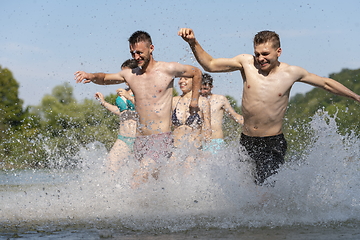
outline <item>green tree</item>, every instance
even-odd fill
[[[237,142],[239,141],[242,129],[240,125],[232,119],[225,113],[223,123],[223,127],[224,137],[225,141],[229,143],[233,142]],[[228,99],[231,106],[237,113],[241,114],[241,108],[242,107],[238,106],[237,102],[234,97],[227,95],[226,96],[227,100]]]
[[[18,94],[19,84],[14,78],[11,71],[6,68],[2,68],[0,65],[0,100],[1,98],[0,105],[0,131],[1,137],[4,137],[5,132],[10,128],[14,129],[20,126],[25,114],[23,110],[23,100],[19,99]]]
[[[69,83],[65,82],[63,85],[55,86],[53,90],[52,91],[52,96],[56,99],[61,103],[65,105],[68,105],[76,102],[76,100],[73,96],[73,89],[71,85]]]
[[[42,138],[47,139],[42,144],[47,153],[47,157],[45,161],[42,165],[53,167],[61,166],[76,166],[77,161],[74,157],[79,150],[79,148],[96,141],[103,143],[109,150],[116,139],[117,130],[119,126],[118,118],[99,105],[97,101],[86,99],[79,104],[73,96],[73,89],[69,84],[65,83],[62,85],[54,87],[51,95],[45,95],[41,101],[41,105],[33,109],[33,113],[41,117],[41,134]],[[109,103],[115,103],[116,94],[104,97]]]
[[[21,140],[19,137],[21,131],[21,127],[27,114],[27,110],[23,111],[23,101],[19,99],[18,94],[19,84],[14,78],[11,71],[7,68],[3,68],[0,66],[0,133],[0,167],[4,167],[10,164],[14,165],[16,158],[16,150],[20,147],[17,145],[21,144]]]
[[[172,91],[173,96],[178,96],[179,94],[175,88],[173,88],[173,93]]]

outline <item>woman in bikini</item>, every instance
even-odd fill
[[[119,116],[120,123],[119,128],[118,137],[110,151],[108,157],[108,168],[116,172],[120,168],[123,161],[119,160],[127,160],[131,155],[133,151],[133,146],[135,139],[137,120],[138,117],[135,108],[134,104],[128,99],[131,99],[132,93],[131,89],[117,89],[118,96],[115,101],[115,106],[105,101],[103,94],[99,92],[96,93],[95,96],[106,109]]]
[[[209,102],[206,98],[202,97],[199,98],[199,105],[200,111],[193,115],[190,115],[189,108],[192,92],[192,78],[186,78],[182,77],[178,83],[180,88],[182,92],[182,95],[173,97],[173,108],[172,119],[174,142],[174,146],[177,148],[184,148],[189,149],[193,148],[197,149],[201,149],[204,142],[208,142],[211,141],[211,128],[210,121],[211,123],[210,112],[210,106]]]
[[[127,160],[131,155],[133,151],[133,146],[135,138],[138,116],[135,111],[134,98],[131,88],[123,89],[121,88],[116,90],[118,95],[115,101],[115,106],[105,101],[103,94],[99,92],[95,93],[95,98],[99,100],[102,106],[104,106],[106,109],[119,116],[120,120],[119,128],[118,137],[110,151],[108,157],[108,168],[111,170],[116,172],[121,166],[124,161],[119,160]],[[133,59],[128,59],[121,64],[121,69],[133,69],[137,67],[137,62]]]

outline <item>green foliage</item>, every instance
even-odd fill
[[[118,117],[109,112],[94,100],[86,99],[79,104],[73,96],[73,89],[67,82],[54,88],[51,95],[45,95],[42,100],[39,106],[28,107],[26,117],[22,120],[22,124],[17,132],[12,132],[9,136],[7,140],[2,142],[2,153],[0,157],[2,164],[2,168],[43,167],[76,166],[76,161],[75,156],[80,147],[96,141],[103,143],[109,150],[116,139],[117,131],[119,126]],[[115,102],[116,95],[111,95],[106,97],[107,101],[111,103]]]
[[[240,137],[242,128],[239,124],[232,119],[226,114],[224,115],[223,126],[224,140],[228,143],[235,142],[239,142]],[[230,101],[229,102],[232,107],[237,113],[241,114],[241,107],[237,105],[237,101],[232,97],[226,94],[226,98]]]
[[[173,95],[174,96],[178,96],[179,94],[175,88],[173,88],[172,96]]]
[[[7,69],[0,66],[0,130],[0,167],[5,164],[4,158],[5,159],[14,154],[19,147],[16,146],[21,146],[22,139],[16,136],[20,135],[21,126],[24,122],[24,119],[28,111],[23,111],[22,105],[23,101],[18,98],[18,91],[19,85],[15,79],[14,79],[11,71]]]
[[[13,130],[20,126],[25,114],[22,108],[23,102],[22,100],[18,98],[18,91],[19,85],[13,77],[12,72],[6,68],[2,68],[0,65],[0,126],[0,137],[6,137],[5,132],[10,128]]]
[[[79,148],[93,142],[98,141],[106,145],[109,150],[116,138],[116,132],[118,128],[118,118],[105,110],[94,100],[85,99],[82,103],[77,103],[72,94],[72,87],[66,84],[55,87],[52,95],[45,95],[39,108],[43,119],[41,124],[43,130],[42,135],[48,139],[45,146],[48,150],[48,160],[47,164],[51,166],[64,165],[76,165],[73,158],[79,150]],[[62,161],[61,165],[56,159],[60,158]],[[111,100],[114,101],[115,97]]]

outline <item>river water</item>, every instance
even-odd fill
[[[160,172],[158,181],[152,178],[135,188],[131,187],[131,177],[136,165],[131,158],[123,168],[114,175],[109,174],[104,165],[106,158],[106,150],[102,144],[94,143],[82,148],[77,157],[81,163],[78,169],[67,170],[63,169],[8,171],[0,172],[0,239],[24,238],[29,239],[56,239],[60,238],[73,239],[100,239],[104,238],[127,239],[296,239],[360,239],[360,159],[359,139],[352,135],[342,136],[336,133],[336,125],[333,119],[315,115],[311,125],[316,137],[303,155],[291,158],[271,180],[277,183],[272,187],[255,187],[250,172],[251,166],[246,156],[236,144],[226,149],[214,157],[203,159],[196,159],[195,163],[185,166],[181,156],[176,160],[159,162]]]

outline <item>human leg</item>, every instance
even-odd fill
[[[131,157],[132,149],[134,138],[126,137],[119,135],[117,140],[115,142],[108,155],[108,161],[107,165],[110,170],[115,172],[119,170],[122,165]]]
[[[217,139],[212,139],[210,143],[206,143],[203,148],[204,151],[208,151],[214,154],[218,153],[225,145],[225,143],[223,139],[219,138]]]
[[[167,132],[169,133],[165,133],[143,136],[137,136],[134,145],[134,151],[136,159],[140,162],[140,168],[133,173],[134,181],[133,186],[137,186],[141,183],[143,183],[147,181],[150,175],[157,180],[159,176],[159,160],[162,158],[169,158],[172,156],[173,148],[173,138],[171,132]]]

